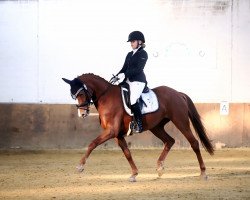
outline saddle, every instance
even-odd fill
[[[142,114],[146,114],[151,113],[157,111],[159,107],[159,103],[156,95],[153,91],[146,86],[145,87],[143,91],[143,92],[138,100],[137,100],[139,104],[141,111]],[[119,84],[121,88],[121,92],[123,104],[124,108],[128,115],[133,116],[133,113],[131,112],[130,93],[129,85],[125,82],[121,83],[123,84]]]

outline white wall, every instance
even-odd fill
[[[167,85],[190,95],[195,102],[219,102],[224,100],[232,102],[250,102],[250,82],[248,78],[250,71],[250,60],[248,55],[250,51],[250,0],[212,1],[201,1],[141,0],[135,1],[129,0],[125,1],[109,0],[105,1],[99,0],[94,1],[66,0],[57,1],[55,0],[41,1],[0,1],[0,102],[63,103],[72,102],[67,85],[62,82],[61,77],[72,78],[83,73],[92,72],[109,80],[112,73],[117,73],[122,66],[126,55],[131,46],[126,42],[128,34],[134,30],[141,30],[145,35],[149,58],[145,71],[147,75],[149,86]]]

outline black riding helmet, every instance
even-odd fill
[[[143,33],[139,31],[134,31],[130,33],[128,37],[128,41],[126,42],[130,42],[136,40],[141,40],[143,44],[144,42],[145,44],[145,39]]]

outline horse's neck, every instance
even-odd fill
[[[93,80],[91,86],[93,90],[94,90],[96,94],[101,93],[109,87],[109,83],[105,81],[101,80],[102,81],[94,80]]]
[[[97,96],[99,95],[109,87],[110,83],[108,82],[104,79],[100,77],[93,75],[86,77],[86,81],[84,81],[88,86],[89,87],[94,91]]]

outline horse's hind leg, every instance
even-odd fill
[[[150,130],[154,135],[160,139],[161,139],[164,144],[164,148],[158,159],[157,164],[157,169],[158,175],[160,178],[163,174],[164,166],[164,161],[168,153],[173,145],[174,145],[175,141],[169,134],[165,131],[164,126],[169,120],[167,119],[163,119],[157,126]]]
[[[185,120],[182,121],[182,124],[174,123],[176,126],[183,134],[186,138],[190,144],[197,157],[200,167],[201,172],[200,177],[206,180],[207,180],[206,169],[203,159],[201,155],[200,149],[199,147],[199,143],[197,139],[194,136],[190,128],[190,124],[187,118],[187,121],[184,123],[183,123]]]
[[[206,180],[207,180],[206,169],[203,159],[201,155],[200,148],[199,149],[199,144],[198,140],[194,137],[190,129],[186,132],[184,132],[184,136],[186,137],[190,144],[197,157],[200,167],[201,172],[200,177]]]

